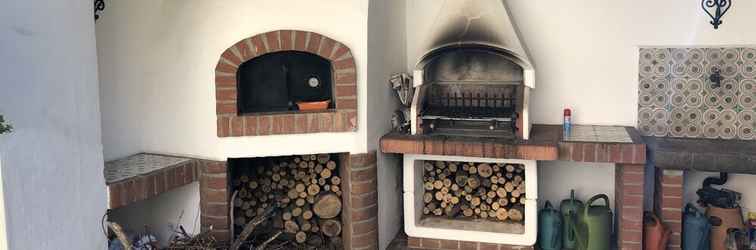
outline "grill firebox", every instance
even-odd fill
[[[434,134],[527,139],[527,100],[529,91],[525,83],[525,72],[518,59],[500,48],[476,44],[465,44],[444,47],[431,51],[421,61],[415,73],[415,86],[419,87],[412,106],[416,123],[413,129],[413,134]]]

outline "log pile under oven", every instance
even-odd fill
[[[427,216],[433,216],[458,219],[483,219],[504,222],[524,223],[525,181],[524,166],[519,164],[483,163],[452,162],[446,161],[424,161],[423,184],[425,192],[423,198],[424,203],[423,214]]]
[[[295,243],[293,247],[304,249],[314,248],[319,249],[338,249],[342,248],[341,229],[342,191],[341,187],[342,180],[338,173],[338,159],[327,154],[283,157],[268,161],[265,166],[255,166],[248,171],[244,171],[233,179],[231,184],[236,193],[232,196],[233,210],[233,225],[239,230],[256,217],[265,213],[268,208],[275,206],[274,212],[270,215],[271,223],[266,223],[255,229],[252,238],[256,237],[265,240],[271,235],[277,235],[277,241]]]

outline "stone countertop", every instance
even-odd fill
[[[565,136],[561,125],[547,125],[535,124],[528,140],[432,135],[410,135],[393,132],[382,136],[380,144],[382,153],[450,155],[478,157],[501,158],[535,160],[559,160],[589,162],[603,162],[629,164],[645,164],[645,144],[637,131],[631,127],[615,126],[575,125],[569,135]]]
[[[656,167],[666,169],[691,170],[701,171],[756,174],[756,140],[735,140],[713,139],[683,138],[659,137],[644,137],[653,156]]]
[[[104,172],[106,183],[109,184],[135,177],[144,175],[167,168],[182,164],[192,160],[193,159],[178,157],[144,153],[140,153],[128,157],[106,162],[105,165]]]
[[[200,163],[199,160],[190,158],[155,154],[139,153],[125,158],[109,161],[105,163],[104,174],[108,192],[108,204],[111,209],[125,206],[154,197],[171,190],[191,183],[198,180],[198,171],[197,167]]]

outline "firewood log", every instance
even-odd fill
[[[340,185],[341,183],[341,178],[337,176],[332,176],[334,177],[331,177],[330,181],[332,185]]]
[[[436,161],[435,163],[435,167],[438,169],[442,169],[442,170],[446,168],[446,163],[443,161]]]
[[[517,190],[513,190],[511,193],[512,198],[513,197],[517,197],[519,198],[521,194],[519,190],[515,189]]]
[[[444,198],[445,194],[443,192],[439,191],[438,191],[434,193],[434,198],[438,201],[442,201]]]
[[[317,195],[320,191],[320,186],[315,184],[312,184],[307,187],[307,191],[308,195]]]
[[[434,166],[433,164],[429,162],[425,162],[423,165],[425,172],[430,172],[435,170]]]
[[[467,186],[468,186],[473,189],[475,189],[479,187],[480,186],[480,182],[478,178],[475,176],[471,176],[467,178]]]
[[[476,175],[477,173],[477,167],[472,165],[468,168],[468,173],[471,175]]]
[[[297,243],[304,243],[307,239],[307,234],[305,233],[306,232],[300,231],[295,234],[295,239]]]
[[[496,218],[501,221],[504,221],[508,219],[509,218],[509,214],[507,210],[508,209],[502,208],[498,208],[496,211]]]
[[[431,181],[426,181],[428,182],[424,182],[424,188],[426,191],[430,191],[434,189],[433,182]]]
[[[484,178],[488,178],[489,177],[493,174],[493,170],[491,166],[488,164],[484,163],[477,165],[477,169],[478,175],[479,175]]]
[[[432,201],[434,198],[433,194],[428,192],[425,192],[424,195],[423,199],[426,204]]]
[[[319,173],[323,171],[324,170],[324,166],[320,164],[317,164],[314,169],[314,172]]]
[[[447,166],[448,170],[453,173],[457,172],[458,168],[458,165],[454,163],[449,163]]]
[[[433,185],[434,189],[439,190],[443,187],[443,181],[441,180],[437,180],[433,182]]]
[[[515,205],[510,209],[508,210],[510,219],[515,222],[521,222],[523,219],[523,215],[524,207],[521,205]]]
[[[511,193],[515,188],[512,182],[506,182],[504,185],[504,187],[506,191],[506,192],[510,192]]]
[[[301,230],[305,232],[309,232],[311,230],[312,226],[312,224],[308,221],[303,221],[300,228],[301,228]]]
[[[342,207],[342,203],[340,198],[336,194],[332,193],[325,193],[318,196],[315,200],[313,207],[313,212],[320,218],[326,219],[330,219],[336,217],[341,211]]]
[[[498,196],[500,198],[506,198],[508,193],[505,188],[503,188],[499,187],[496,191],[496,196]]]
[[[454,179],[456,184],[461,187],[465,186],[467,184],[468,178],[466,175],[457,174]]]
[[[333,171],[335,170],[337,165],[336,166],[336,162],[332,161],[328,161],[326,164],[326,168],[331,169],[329,170]]]
[[[297,199],[299,196],[299,192],[295,189],[290,189],[287,193],[287,197],[291,199]]]
[[[442,208],[437,208],[433,210],[433,214],[437,216],[439,216],[443,214],[443,212]]]
[[[302,207],[295,207],[291,212],[293,217],[297,217],[301,216],[301,215],[303,211]]]
[[[325,219],[327,220],[321,220],[320,223],[320,231],[325,235],[329,237],[335,237],[340,235],[342,228],[342,227],[341,223],[336,220],[331,220]]]
[[[295,221],[291,220],[288,220],[284,222],[284,226],[285,232],[292,234],[294,234],[298,232],[299,230],[299,226]]]
[[[332,174],[331,170],[326,168],[327,169],[323,169],[320,173],[320,175],[324,178],[329,178],[333,175]]]
[[[465,208],[467,209],[463,209],[463,215],[466,217],[470,217],[474,215],[474,210],[470,208]]]
[[[481,183],[481,186],[486,188],[490,188],[492,184],[490,181],[490,179],[486,178],[483,178],[479,179]]]
[[[514,172],[515,168],[515,166],[510,164],[507,164],[505,167],[506,172],[510,173]]]
[[[479,197],[473,197],[471,201],[471,205],[474,207],[476,207],[480,205],[481,203],[481,198]]]

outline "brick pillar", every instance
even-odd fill
[[[345,242],[345,249],[378,249],[378,215],[376,150],[366,154],[353,154],[349,156],[348,164],[341,164],[344,168],[342,172],[344,179],[348,181],[345,186],[345,199],[344,219],[343,217],[344,230],[343,234]]]
[[[227,241],[231,238],[229,227],[228,187],[227,176],[227,162],[203,161],[200,164],[200,180],[201,226],[203,230],[207,230],[212,225],[214,236],[217,240],[222,242]]]
[[[655,209],[657,213],[661,215],[661,219],[672,232],[667,249],[676,250],[681,249],[682,218],[683,200],[683,177],[684,171],[678,170],[668,170],[656,169],[655,198]]]
[[[645,165],[617,165],[616,171],[615,188],[615,210],[618,215],[618,223],[617,227],[618,233],[617,241],[619,249],[638,249],[642,249],[643,235],[644,184]]]

